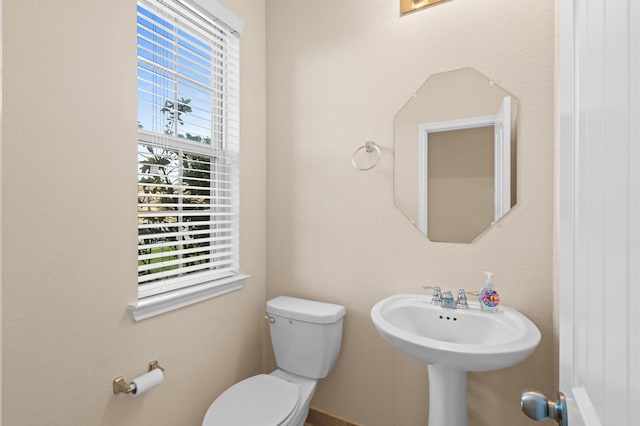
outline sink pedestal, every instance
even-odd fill
[[[428,364],[429,398],[429,409],[428,426],[468,426],[467,401],[467,373],[458,369],[432,364]]]
[[[390,344],[401,352],[427,365],[429,385],[429,426],[468,426],[467,387],[467,371],[491,371],[515,365],[529,357],[540,343],[541,335],[537,327],[525,316],[516,310],[501,305],[497,312],[489,313],[481,310],[478,302],[470,302],[469,309],[451,309],[431,303],[433,298],[411,294],[391,296],[376,303],[371,310],[371,319],[379,334]]]

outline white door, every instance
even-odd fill
[[[604,425],[629,426],[639,424],[637,409],[640,404],[640,262],[640,3],[636,0],[563,0],[558,3],[560,30],[558,114],[559,121],[558,226],[558,275],[560,294],[560,387],[569,400],[569,426]]]
[[[495,183],[494,196],[494,221],[497,221],[508,212],[511,207],[511,108],[511,96],[504,97],[496,114],[494,129],[494,179]]]

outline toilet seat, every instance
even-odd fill
[[[283,380],[270,375],[261,374],[241,381],[228,389],[211,404],[203,420],[202,426],[278,426],[285,425],[298,408],[300,396],[300,389],[298,385]]]

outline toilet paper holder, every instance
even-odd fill
[[[133,389],[131,385],[127,383],[123,376],[119,376],[113,380],[113,391],[114,395],[119,393],[123,393],[127,394],[131,393]],[[158,361],[151,361],[148,366],[148,373],[156,369],[160,369],[164,373],[165,369],[159,365]]]

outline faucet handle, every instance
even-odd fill
[[[426,285],[422,287],[425,289],[431,289],[433,290],[431,303],[434,305],[441,305],[442,303],[442,291],[440,287],[436,286],[428,286]]]
[[[463,289],[458,290],[457,298],[455,304],[458,309],[468,309],[468,305],[467,296],[466,297],[467,292]]]

